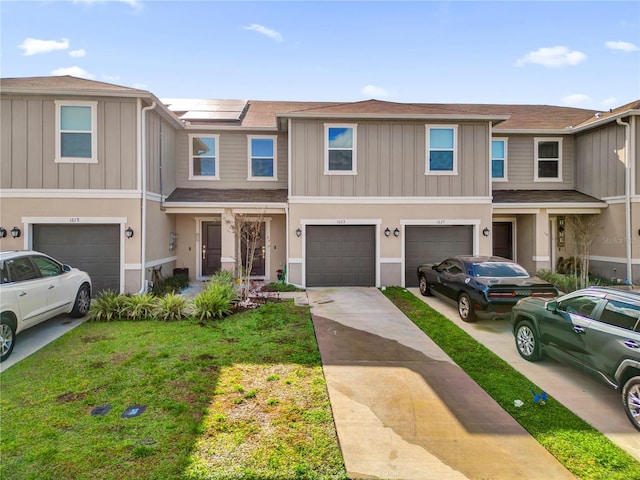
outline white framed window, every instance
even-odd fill
[[[535,157],[534,174],[534,181],[538,182],[549,181],[562,181],[562,138],[539,137],[534,139],[534,153]]]
[[[189,166],[189,179],[194,180],[220,180],[219,169],[219,135],[215,134],[189,134],[189,155],[190,159]]]
[[[273,181],[277,180],[277,136],[257,136],[248,136],[248,180],[269,181]]]
[[[330,175],[353,175],[357,174],[357,124],[325,124],[325,169],[324,173]]]
[[[493,181],[508,181],[507,172],[507,164],[508,138],[493,138],[491,146],[491,177]]]
[[[425,173],[427,175],[457,175],[457,125],[426,125],[426,149],[427,155]]]
[[[97,102],[69,101],[55,101],[56,110],[55,123],[56,136],[55,141],[56,146],[55,163],[97,163]]]

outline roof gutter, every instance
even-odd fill
[[[631,226],[631,204],[630,200],[631,194],[630,190],[631,186],[630,164],[631,156],[630,146],[631,142],[630,134],[631,136],[630,124],[621,120],[621,118],[617,118],[617,124],[625,127],[625,184],[625,234],[627,274],[625,283],[629,284],[633,283],[632,261]]]

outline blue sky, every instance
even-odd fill
[[[472,1],[394,1],[250,2],[126,0],[118,1],[0,1],[1,50],[0,71],[2,77],[41,76],[67,74],[148,90],[160,97],[253,99],[257,100],[354,101],[372,98],[400,102],[552,104],[603,110],[640,99],[640,1],[504,1],[494,2]]]

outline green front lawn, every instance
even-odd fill
[[[543,393],[540,389],[498,356],[479,343],[445,317],[434,310],[405,289],[388,287],[383,293],[397,306],[424,332],[432,339],[482,388],[504,409],[510,414],[569,470],[581,479],[623,480],[640,479],[640,464],[630,455],[551,397],[543,404],[535,403],[531,388],[538,394]],[[524,400],[524,405],[520,407],[513,405],[516,399]]]
[[[339,479],[346,478],[308,308],[297,307],[291,302],[275,302],[254,310],[216,321],[134,322],[87,322],[6,371],[0,376],[0,476],[3,480],[90,479],[285,479],[296,478]],[[146,411],[136,418],[120,418],[126,408],[135,405],[146,406]],[[93,407],[110,405],[112,409],[105,416],[91,416]]]

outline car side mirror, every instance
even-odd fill
[[[439,270],[438,265],[433,265],[432,268],[434,270],[437,272],[440,272],[440,268]]]
[[[550,301],[545,304],[546,311],[547,310],[553,312],[557,312],[558,304],[556,301]]]
[[[63,266],[63,271],[65,272],[69,272],[73,269],[72,268],[70,265],[66,264],[65,264]]]

